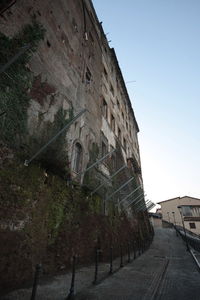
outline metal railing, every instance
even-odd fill
[[[183,228],[179,226],[174,226],[174,227],[177,232],[182,238],[185,242],[186,243],[195,250],[199,252],[200,252],[200,238],[196,236],[193,235],[195,234],[190,234],[188,231],[184,232]]]
[[[151,231],[148,237],[147,236],[143,238],[139,237],[130,239],[123,243],[119,244],[117,243],[113,244],[111,243],[110,249],[100,248],[95,248],[94,255],[94,275],[92,283],[94,285],[98,284],[122,268],[127,264],[132,262],[145,252],[149,247],[152,242],[154,234],[153,228],[151,228]],[[66,300],[74,299],[75,293],[76,279],[76,275],[78,266],[78,255],[74,255],[72,258],[71,282],[68,288],[69,290],[68,295],[66,295]],[[43,274],[43,269],[42,264],[37,264],[35,270],[32,291],[31,295],[30,300],[37,300],[37,288],[41,278]],[[106,258],[101,259],[104,255],[104,253]]]

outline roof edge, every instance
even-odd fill
[[[187,196],[179,197],[181,196],[177,197],[176,197],[169,199],[159,202],[156,203],[160,205],[162,205],[160,204],[166,202],[171,201],[176,199],[180,199],[180,200],[184,198],[190,198],[195,200],[199,200],[200,202],[200,198],[193,197],[189,196],[185,195]]]

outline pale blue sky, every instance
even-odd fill
[[[156,202],[179,196],[189,195],[200,198],[200,156],[199,152],[200,144],[200,22],[200,0],[128,0],[124,1],[118,0],[92,0],[100,22],[103,21],[103,27],[111,46],[115,49],[125,82],[137,80],[132,83],[127,83],[127,87],[140,129],[139,137],[144,187],[149,199]]]

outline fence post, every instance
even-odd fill
[[[136,258],[136,248],[135,241],[133,241],[133,247],[134,257],[134,261]]]
[[[144,239],[141,240],[142,253],[144,253],[145,249],[144,243]]]
[[[74,299],[74,292],[75,276],[75,270],[76,262],[76,258],[77,257],[73,256],[72,269],[72,273],[71,284],[70,288],[69,293],[66,299],[69,300]]]
[[[113,247],[110,247],[110,269],[109,274],[111,275],[113,272]]]
[[[123,254],[122,245],[120,245],[120,268],[124,267],[123,266]]]
[[[139,253],[137,254],[141,255],[141,239],[139,237],[138,242],[138,251]]]
[[[95,254],[95,271],[93,284],[96,284],[98,276],[98,270],[99,256],[99,251],[96,247]]]
[[[37,264],[35,268],[35,272],[32,291],[31,298],[31,300],[35,300],[36,298],[37,287],[39,279],[39,276],[42,269],[42,265],[41,264]]]
[[[129,241],[127,245],[128,255],[128,262],[129,264],[131,260],[130,255],[130,246]]]

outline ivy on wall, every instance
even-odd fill
[[[58,136],[56,140],[49,144],[45,151],[40,154],[36,159],[46,170],[58,175],[66,179],[67,174],[69,173],[68,164],[68,148],[66,139],[66,135],[67,129]],[[30,136],[27,145],[27,152],[26,150],[27,155],[32,156],[39,150],[47,143],[59,132],[74,118],[73,109],[67,110],[60,108],[54,117],[54,122],[46,122],[42,128],[43,129],[38,128],[38,133],[34,135]],[[40,122],[43,122],[42,118]]]
[[[27,110],[30,98],[27,92],[31,87],[33,82],[33,75],[29,70],[27,65],[33,53],[37,48],[39,43],[44,37],[45,31],[43,27],[34,20],[33,19],[32,24],[27,25],[17,34],[14,37],[10,38],[1,33],[0,34],[0,65],[4,65],[10,61],[20,50],[24,46],[28,44],[30,45],[29,49],[22,54],[13,64],[0,75],[0,129],[1,139],[7,144],[18,149],[24,141],[24,139],[27,133]]]

